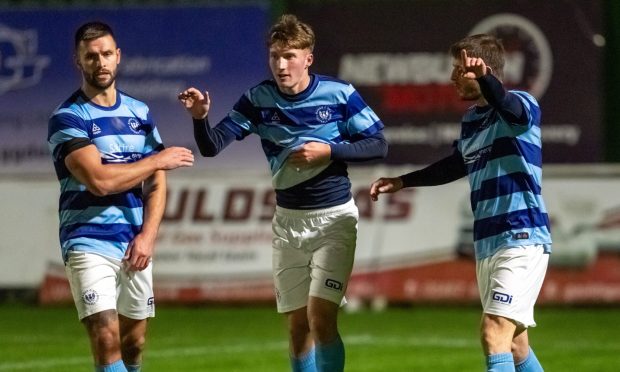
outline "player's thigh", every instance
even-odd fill
[[[310,282],[310,270],[309,266],[312,253],[306,250],[303,237],[307,230],[305,219],[276,211],[272,223],[273,236],[272,241],[272,272],[276,297],[277,309],[279,313],[288,313],[306,307]]]
[[[533,309],[544,279],[548,261],[548,255],[544,253],[542,245],[535,246],[513,247],[501,250],[496,254],[477,262],[477,276],[482,305],[485,313],[497,315],[513,320],[520,326],[526,327],[535,326],[533,315]]]
[[[70,252],[65,267],[66,275],[69,281],[73,298],[78,314],[79,320],[92,315],[107,310],[116,309],[117,287],[117,276],[120,269],[120,262],[99,255],[82,252]]]
[[[151,262],[143,271],[121,271],[119,278],[118,300],[117,309],[119,314],[131,319],[140,320],[155,316],[155,301],[153,289],[153,282],[152,273],[153,263]]]
[[[316,248],[313,252],[311,266],[312,283],[310,289],[310,295],[330,301],[336,304],[340,304],[344,296],[352,272],[355,254],[357,234],[357,208],[349,212],[328,218],[325,222],[322,235],[316,239]]]

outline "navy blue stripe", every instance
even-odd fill
[[[498,113],[495,111],[487,115],[477,115],[476,119],[462,122],[460,140],[464,140],[472,137],[479,132],[480,132],[499,122]],[[476,113],[491,110],[491,106],[486,106],[488,107],[478,108],[475,109]]]
[[[310,128],[313,126],[322,125],[332,122],[344,120],[347,107],[345,104],[333,104],[331,105],[321,105],[282,110],[278,108],[261,108],[260,111],[261,122],[268,123],[275,123],[292,126]],[[319,119],[318,111],[326,112],[328,109],[330,115],[327,121]],[[273,119],[277,116],[277,120]]]
[[[228,116],[222,120],[216,127],[220,125],[223,125],[228,131],[232,132],[235,137],[235,139],[240,140],[241,140],[251,133],[251,132],[245,129],[238,125]],[[230,141],[232,142],[232,138]]]
[[[115,116],[113,117],[101,117],[94,120],[85,120],[87,127],[92,134],[93,138],[112,135],[149,135],[153,130],[153,124],[136,117],[125,117]],[[132,129],[128,123],[130,119],[138,120],[139,124],[136,128]],[[100,131],[96,134],[92,129],[94,123],[99,127]]]
[[[541,187],[536,182],[532,176],[523,172],[517,172],[483,181],[479,189],[471,192],[470,196],[472,208],[475,211],[478,202],[482,200],[487,200],[496,198],[503,195],[507,195],[520,192],[531,192],[536,195],[540,195],[541,191]]]
[[[277,144],[267,139],[263,138],[261,138],[261,142],[264,152],[268,158],[277,156],[279,153],[285,149],[285,147],[277,145]]]
[[[333,82],[340,83],[347,86],[350,85],[347,81],[342,80],[335,77],[326,75],[314,74],[315,77],[318,78],[319,81],[328,81]]]
[[[88,124],[81,118],[75,115],[67,113],[61,113],[53,116],[49,119],[48,128],[48,132],[47,141],[49,142],[50,138],[57,132],[62,129],[73,128],[88,132],[87,128],[90,128],[90,124]]]
[[[57,109],[61,109],[68,108],[72,105],[77,102],[80,97],[82,97],[80,88],[78,89]]]
[[[356,90],[348,97],[347,108],[347,113],[346,118],[347,120],[352,117],[358,114],[368,106],[361,96]]]
[[[62,159],[58,161],[54,161],[54,166],[58,180],[61,180],[70,176],[71,174],[65,164],[64,159]]]
[[[88,191],[65,191],[60,195],[59,210],[82,210],[91,207],[102,207],[111,206],[133,208],[143,207],[142,198],[142,189],[136,188],[126,192],[100,197],[94,195]]]
[[[529,110],[530,122],[534,125],[540,127],[541,113],[541,112],[540,108],[536,105],[523,94],[519,92],[514,91],[510,91],[513,93],[519,96],[521,99],[526,100],[529,104]],[[525,106],[524,109],[526,109]]]
[[[237,101],[233,107],[233,111],[234,110],[238,112],[251,121],[254,125],[258,125],[260,122],[260,117],[256,108],[248,98],[246,95],[242,95],[240,99]]]
[[[347,176],[347,165],[343,162],[335,161],[318,175],[306,181],[287,189],[276,189],[276,197],[277,205],[285,208],[296,209],[313,209],[326,208],[347,202],[351,197],[351,183]]]
[[[475,221],[474,224],[474,240],[476,241],[500,234],[509,231],[524,229],[528,228],[545,227],[549,230],[549,222],[548,215],[542,212],[537,208],[520,210]]]
[[[502,137],[496,139],[492,145],[491,151],[488,151],[488,146],[479,150],[474,154],[468,154],[468,156],[475,156],[480,154],[480,156],[476,162],[468,165],[468,174],[484,168],[489,161],[507,156],[512,156],[514,155],[522,157],[528,163],[540,167],[542,166],[542,153],[541,148],[533,144],[511,137]]]
[[[99,240],[118,242],[128,243],[141,231],[141,226],[137,226],[129,224],[97,224],[79,223],[62,227],[60,230],[60,240],[64,242],[68,240],[83,237]]]
[[[367,128],[363,131],[359,133],[352,136],[352,140],[356,140],[364,139],[370,137],[384,129],[384,123],[380,120],[378,120],[371,126]]]

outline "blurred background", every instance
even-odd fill
[[[381,176],[396,176],[428,164],[450,153],[453,141],[458,137],[460,117],[466,106],[459,101],[450,83],[451,59],[446,52],[452,43],[471,33],[494,33],[503,40],[508,54],[504,82],[510,88],[528,90],[538,99],[543,113],[544,193],[551,221],[554,243],[551,264],[539,301],[540,305],[616,307],[620,304],[620,61],[620,2],[609,0],[488,0],[208,1],[0,0],[0,208],[0,303],[19,302],[47,306],[72,303],[59,251],[57,206],[59,190],[47,145],[47,120],[53,109],[79,87],[80,77],[72,61],[74,30],[86,20],[103,20],[113,27],[122,55],[117,87],[148,104],[166,144],[195,148],[190,119],[174,97],[188,85],[209,91],[212,99],[211,122],[222,119],[245,90],[270,76],[264,39],[269,26],[281,14],[289,11],[314,27],[317,38],[313,71],[350,81],[383,120],[390,147],[386,161],[349,167],[354,191],[361,215],[356,264],[347,295],[351,309],[370,307],[376,309],[405,304],[476,305],[478,301],[474,267],[468,187],[464,180],[440,187],[405,190],[372,204],[366,195],[371,182]],[[170,172],[168,205],[158,242],[154,275],[157,302],[176,304],[272,304],[271,265],[271,218],[275,203],[268,168],[257,137],[233,144],[216,159],[199,158],[193,169]]]

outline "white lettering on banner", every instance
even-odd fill
[[[460,135],[460,123],[455,123],[446,122],[444,123],[432,123],[427,126],[416,126],[411,123],[404,123],[400,126],[385,127],[384,134],[389,143],[395,145],[425,145],[436,146],[451,145]],[[581,127],[576,124],[553,124],[543,123],[541,128],[542,133],[543,144],[559,144],[571,146],[575,146],[579,143],[581,136]]]
[[[211,67],[211,59],[207,56],[198,56],[176,55],[174,56],[154,56],[146,57],[142,56],[130,57],[124,56],[121,66],[122,72],[125,76],[150,75],[193,75],[207,73]]]
[[[260,218],[272,214],[272,204],[262,199],[272,197],[269,176],[247,168],[243,172],[247,187],[240,188],[239,172],[172,173],[168,179],[172,206],[166,213],[176,218],[162,224],[155,254],[154,278],[160,288],[174,286],[180,290],[188,283],[199,280],[201,285],[210,286],[244,280],[244,287],[271,277],[271,226],[268,219]],[[354,293],[376,293],[377,284],[386,283],[396,292],[383,292],[387,297],[402,292],[404,299],[424,298],[433,299],[460,297],[472,299],[477,297],[473,275],[471,281],[472,287],[462,285],[463,277],[447,278],[445,273],[428,270],[434,267],[461,267],[462,260],[454,260],[463,229],[470,228],[467,181],[463,180],[432,188],[405,189],[396,194],[382,195],[378,202],[370,202],[367,197],[369,182],[381,176],[391,176],[405,173],[416,168],[381,166],[349,168],[360,215],[354,275],[369,273],[366,289],[362,288]],[[557,249],[552,253],[550,276],[559,267],[572,266],[571,273],[584,278],[565,283],[562,269],[556,289],[547,285],[546,295],[563,302],[618,301],[618,283],[605,273],[618,271],[616,253],[620,246],[620,229],[618,223],[620,167],[590,165],[586,168],[546,166],[544,191]],[[0,260],[0,286],[37,288],[46,274],[59,267],[59,278],[65,278],[58,243],[58,181],[51,175],[47,178],[3,178],[0,183],[0,202],[7,210],[20,212],[6,215],[0,226],[0,233],[4,237],[0,252],[5,259]],[[596,262],[603,262],[602,272],[592,271]],[[24,210],[24,203],[35,206],[35,210]],[[14,246],[20,246],[19,254],[12,254]],[[230,298],[228,292],[222,292],[222,299]],[[30,226],[37,226],[36,233],[32,232]],[[176,215],[183,203],[185,209]],[[350,288],[359,287],[353,281]]]
[[[119,81],[119,87],[128,93],[139,97],[144,100],[153,99],[166,99],[170,101],[176,101],[178,93],[187,87],[188,83],[183,80],[175,79],[148,78],[150,79],[128,79],[130,78]]]
[[[196,224],[215,224],[223,221],[231,224],[242,223],[249,221],[258,221],[266,224],[271,222],[275,209],[275,192],[270,188],[228,188],[221,190],[215,190],[208,188],[194,188],[184,187],[180,188],[168,187],[168,194],[166,210],[163,220],[166,225],[170,226],[189,221]],[[413,189],[408,189],[399,193],[385,195],[385,208],[378,210],[378,205],[370,202],[367,187],[358,187],[352,191],[362,219],[403,220],[409,219],[414,207],[412,199]],[[185,239],[181,236],[171,238],[177,241]],[[245,239],[239,236],[226,240],[234,240]],[[216,235],[212,239],[219,240],[224,236]]]
[[[403,85],[412,84],[416,85],[439,84],[451,84],[450,79],[452,68],[452,57],[445,53],[414,52],[416,53],[371,53],[345,54],[341,57],[338,76],[342,79],[361,86]],[[521,52],[511,52],[506,54],[505,81],[509,83],[517,83],[522,81],[525,65],[525,58]]]
[[[19,30],[10,28],[0,24],[0,45],[5,45],[0,54],[0,95],[10,91],[21,89],[37,85],[41,80],[43,75],[43,71],[50,63],[51,57],[37,54],[38,46],[38,33],[36,29]]]

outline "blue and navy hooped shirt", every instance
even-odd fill
[[[551,240],[549,219],[541,193],[542,179],[542,146],[540,121],[541,113],[537,101],[530,94],[520,91],[510,91],[522,101],[528,122],[524,125],[516,125],[509,122],[500,115],[498,110],[489,105],[484,107],[472,106],[465,114],[462,120],[461,136],[457,145],[465,164],[471,189],[470,199],[474,218],[474,241],[477,260],[493,255],[499,249],[512,246],[542,244],[547,252],[551,252]]]
[[[143,219],[142,189],[140,185],[127,191],[101,197],[94,195],[70,173],[65,164],[66,150],[63,146],[74,139],[86,139],[96,146],[100,153],[102,163],[132,163],[163,149],[162,141],[149,113],[147,105],[117,90],[117,101],[113,107],[101,107],[88,100],[80,89],[54,111],[49,121],[48,132],[48,141],[61,191],[59,205],[60,229],[60,241],[63,258],[66,260],[68,251],[86,251],[121,260],[128,245],[141,230]]]
[[[241,140],[250,134],[257,134],[261,139],[262,147],[270,166],[278,205],[286,208],[299,209],[324,208],[344,203],[351,198],[350,185],[345,162],[340,160],[332,160],[324,164],[298,169],[288,165],[287,158],[291,153],[307,142],[320,142],[332,145],[351,143],[378,135],[382,136],[383,124],[373,110],[369,107],[351,84],[328,76],[311,74],[311,83],[304,91],[292,96],[281,93],[273,80],[267,80],[248,90],[237,102],[230,113],[214,129],[223,134],[220,143],[224,146],[234,139]],[[362,153],[359,161],[367,160]]]

